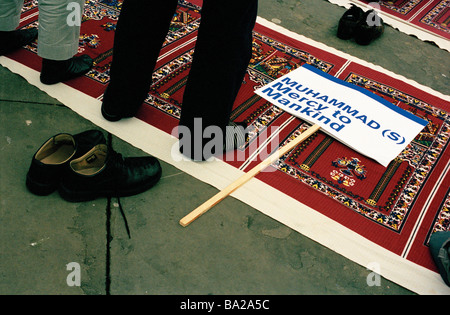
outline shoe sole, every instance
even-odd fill
[[[102,103],[101,110],[102,116],[107,120],[113,122],[114,122],[118,121],[122,119],[122,117],[118,115],[111,115],[106,112],[104,108],[104,106]]]
[[[145,184],[136,188],[118,191],[111,190],[95,191],[76,191],[68,189],[61,183],[58,188],[58,192],[63,199],[70,202],[82,202],[91,201],[101,197],[124,197],[136,195],[144,192],[153,187],[161,178],[162,170],[160,169],[157,175],[150,181]]]

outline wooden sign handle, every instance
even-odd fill
[[[261,172],[265,168],[290,151],[320,129],[319,125],[315,124],[309,128],[286,145],[280,148],[274,153],[243,175],[241,177],[194,210],[190,213],[180,220],[180,224],[184,227],[188,226],[191,223],[225,198],[241,186]]]

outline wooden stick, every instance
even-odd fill
[[[248,172],[204,203],[180,220],[180,224],[184,227],[188,226],[192,222],[206,212],[225,198],[241,186],[261,172],[262,170],[293,149],[298,145],[320,129],[319,125],[315,124],[298,136],[292,141],[283,147],[279,148],[276,152],[257,165]]]

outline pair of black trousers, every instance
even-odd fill
[[[192,65],[183,98],[180,125],[194,131],[194,122],[201,118],[202,130],[210,126],[218,126],[224,132],[229,120],[233,104],[241,85],[252,54],[252,31],[256,22],[258,0],[204,0],[201,12],[201,21]],[[134,115],[143,102],[150,88],[152,75],[163,43],[177,6],[177,0],[144,1],[140,0],[124,0],[122,9],[116,29],[110,82],[104,97],[104,104],[107,103],[125,117]],[[201,137],[202,146],[208,140]],[[193,136],[198,140],[200,135]]]

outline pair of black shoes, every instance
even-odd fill
[[[69,80],[83,75],[90,71],[93,66],[93,59],[86,55],[81,55],[63,61],[55,60],[43,59],[42,64],[42,68],[40,78],[41,82],[45,84],[50,85]],[[10,31],[6,32],[0,31],[0,56],[7,54],[33,42],[38,36],[38,31],[35,27],[30,29]]]
[[[57,189],[63,199],[73,202],[79,202],[93,200],[99,197],[119,197],[135,195],[149,189],[159,181],[162,171],[159,161],[153,156],[124,158],[107,145],[103,133],[97,130],[90,130],[74,135],[63,133],[55,135],[45,142],[34,155],[26,179],[26,186],[33,193],[37,195],[48,195]]]
[[[339,21],[337,35],[341,39],[347,40],[348,39],[354,38],[359,45],[368,45],[374,40],[382,35],[384,31],[384,24],[382,20],[373,9],[365,12],[359,6],[352,5],[351,8],[346,11]]]

